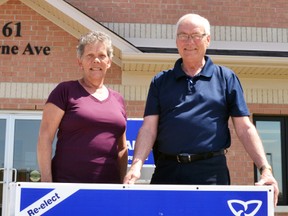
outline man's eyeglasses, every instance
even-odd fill
[[[201,34],[191,34],[191,35],[183,33],[179,33],[178,35],[177,33],[177,38],[182,41],[188,41],[190,37],[193,41],[198,41],[202,40],[205,35],[206,37],[206,34],[205,33]]]

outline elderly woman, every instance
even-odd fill
[[[77,49],[77,56],[80,69],[82,72],[82,79],[70,81],[60,83],[50,94],[44,107],[38,142],[38,160],[42,182],[62,182],[85,183],[122,183],[127,167],[126,123],[126,112],[123,98],[119,93],[107,88],[104,84],[105,75],[112,63],[113,52],[112,43],[110,37],[102,32],[93,31],[81,37]],[[52,160],[52,144],[57,131],[57,142],[55,155]]]

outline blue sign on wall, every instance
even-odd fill
[[[143,121],[143,119],[136,119],[138,118],[132,119],[132,118],[127,120],[127,130],[126,134],[127,138],[128,154],[128,164],[131,164],[132,162],[134,151],[135,144],[138,133],[139,130],[142,125]],[[144,164],[144,166],[150,165],[154,165],[154,160],[152,150],[151,152],[146,160]]]

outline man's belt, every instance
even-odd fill
[[[211,158],[215,156],[218,156],[226,154],[227,150],[223,149],[222,150],[214,152],[210,152],[198,154],[193,154],[183,153],[176,155],[172,155],[161,153],[159,159],[170,160],[176,161],[179,163],[189,163],[201,160],[203,160]]]

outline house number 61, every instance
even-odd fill
[[[13,32],[13,28],[11,26],[13,22],[9,22],[5,24],[2,29],[2,33],[5,37],[9,37],[12,36]],[[15,37],[21,37],[21,24],[22,23],[18,22],[14,24],[16,26],[16,30]]]

